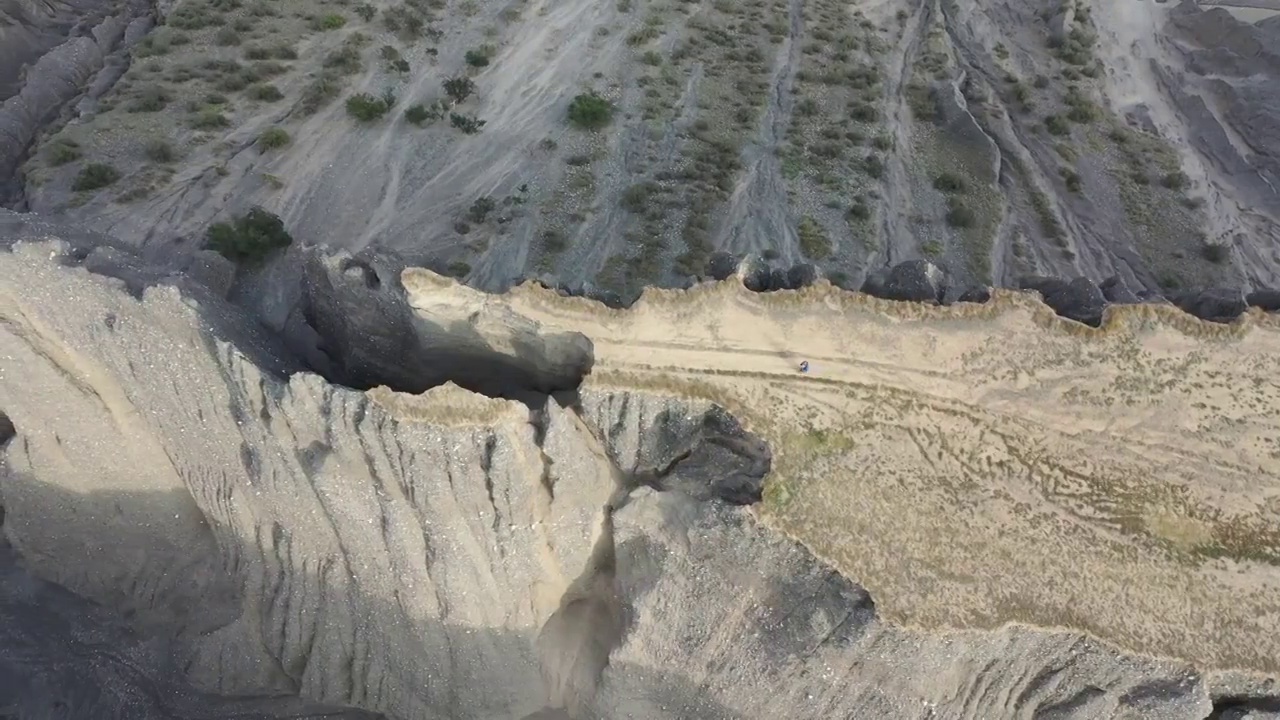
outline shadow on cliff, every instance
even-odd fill
[[[578,332],[551,332],[499,305],[476,305],[469,288],[442,287],[434,307],[414,308],[400,277],[406,263],[389,253],[357,257],[306,246],[292,249],[257,276],[242,278],[231,292],[232,302],[251,308],[269,330],[279,334],[294,355],[309,368],[333,384],[364,390],[379,386],[414,394],[450,382],[486,396],[529,401],[553,392],[577,388],[594,364],[594,348],[589,338]]]
[[[241,588],[235,600],[194,610],[225,618],[222,628],[202,627],[195,633],[187,622],[162,609],[160,622],[142,623],[148,610],[131,607],[132,623],[112,603],[122,593],[147,596],[148,587],[101,588],[105,606],[48,580],[77,581],[82,563],[167,563],[164,558],[149,558],[144,533],[92,538],[75,526],[61,526],[58,534],[81,538],[86,550],[81,558],[24,557],[7,542],[22,547],[22,522],[0,526],[0,701],[0,709],[24,718],[170,720],[177,718],[343,718],[349,720],[420,717],[541,719],[615,717],[598,709],[572,715],[547,705],[535,632],[472,626],[412,616],[405,609],[402,586],[389,597],[376,596],[332,578],[330,564],[296,561],[279,577],[253,576],[241,562],[261,550],[247,545],[223,551],[223,572],[239,571],[249,576],[233,578]],[[94,492],[90,498],[10,473],[0,479],[0,509],[6,496],[36,498],[40,507],[74,506],[88,499],[97,507],[126,506],[156,518],[172,517],[192,502],[181,493]],[[708,717],[729,718],[737,714],[705,698],[697,686],[675,673],[643,669],[646,695],[676,707],[704,707]],[[542,661],[570,668],[582,647],[570,631],[568,645],[543,645]],[[10,519],[39,522],[39,507],[11,506]],[[324,704],[301,700],[297,694],[305,685],[325,687]],[[244,598],[247,580],[262,581],[280,591]],[[293,603],[289,588],[305,588],[306,606]],[[164,607],[168,598],[151,595],[152,603]],[[360,705],[383,714],[340,708]],[[55,567],[63,576],[41,579]],[[335,626],[351,632],[343,636],[332,632]],[[323,618],[325,637],[315,618]]]

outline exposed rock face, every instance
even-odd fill
[[[159,285],[131,295],[117,282],[59,260],[66,245],[22,244],[0,259],[0,406],[13,423],[0,486],[7,537],[33,572],[131,618],[157,642],[146,650],[184,669],[184,678],[167,679],[154,659],[132,665],[139,672],[113,681],[137,690],[185,681],[207,694],[296,694],[309,701],[354,706],[395,718],[588,717],[907,717],[920,714],[964,718],[1062,713],[1200,719],[1212,709],[1204,679],[1187,664],[1128,656],[1078,635],[1021,628],[928,636],[881,622],[867,593],[764,525],[742,504],[757,501],[773,453],[720,408],[709,403],[600,387],[535,408],[443,386],[416,397],[381,388],[366,393],[330,385],[315,375],[264,371],[236,347],[247,347],[259,363],[288,368],[283,349],[222,318],[235,313],[212,294]],[[263,717],[307,716],[297,700],[211,700],[188,690],[170,701],[175,715],[201,698],[203,718],[233,708]],[[443,287],[466,307],[466,292],[418,273],[403,292],[413,314],[438,312]],[[75,674],[66,717],[94,717],[97,674]],[[39,666],[26,653],[16,670],[23,704],[44,697]],[[30,622],[21,596],[3,619]]]
[[[1135,304],[1141,301],[1128,287],[1120,277],[1116,276],[1112,276],[1104,281],[1099,287],[1106,301],[1115,304]]]
[[[1176,305],[1188,313],[1200,318],[1214,322],[1231,322],[1245,312],[1248,306],[1243,294],[1237,290],[1222,288],[1212,288],[1200,291],[1193,291],[1177,294],[1170,298]]]
[[[1102,314],[1107,302],[1102,290],[1095,284],[1086,278],[1076,278],[1069,281],[1053,278],[1034,277],[1024,279],[1019,285],[1024,289],[1030,289],[1039,292],[1046,303],[1059,315],[1095,327],[1101,324]]]
[[[932,263],[926,260],[909,260],[892,267],[882,281],[877,277],[874,281],[870,278],[862,291],[888,300],[934,303],[941,303],[946,295],[947,285],[944,273]]]

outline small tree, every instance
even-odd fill
[[[211,225],[206,232],[206,246],[237,264],[258,264],[273,252],[290,245],[292,238],[279,217],[260,207],[254,207],[244,215],[229,222],[222,222]]]
[[[487,122],[474,116],[463,115],[456,113],[450,113],[450,122],[452,126],[460,130],[466,134],[476,134]]]
[[[458,77],[448,79],[443,82],[443,89],[447,96],[456,104],[460,104],[473,94],[475,87],[473,81],[465,77]]]
[[[596,130],[606,126],[612,121],[613,107],[606,99],[593,92],[575,96],[568,107],[568,119],[574,125],[583,129]]]

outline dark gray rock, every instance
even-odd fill
[[[879,297],[890,300],[935,303],[942,303],[947,287],[945,273],[928,260],[917,259],[906,261],[895,266],[890,270],[886,281]]]
[[[1245,312],[1247,308],[1246,300],[1242,291],[1226,288],[1210,288],[1205,290],[1183,292],[1170,297],[1172,303],[1189,314],[1210,322],[1230,323]]]
[[[1280,311],[1280,290],[1269,289],[1265,289],[1250,293],[1246,297],[1246,302],[1249,307],[1256,307],[1261,309],[1266,312],[1276,312]]]
[[[820,278],[820,274],[816,266],[806,263],[801,263],[794,266],[788,271],[787,276],[788,287],[792,289],[800,289],[812,285]]]
[[[957,302],[984,304],[990,300],[991,296],[991,291],[989,287],[985,286],[976,286],[967,289],[958,297]]]
[[[748,255],[740,263],[736,272],[745,287],[754,292],[766,292],[770,288],[771,278],[771,270],[767,262],[756,255]]]
[[[708,261],[706,271],[707,276],[717,281],[722,281],[734,275],[738,268],[740,262],[739,258],[727,252],[721,251],[717,251],[711,255]]]
[[[1107,302],[1100,288],[1091,280],[1081,277],[1068,281],[1063,279],[1035,276],[1022,279],[1019,283],[1019,288],[1038,291],[1045,302],[1060,316],[1096,327],[1101,324],[1102,314]]]
[[[888,282],[889,272],[889,268],[880,268],[869,273],[860,288],[860,292],[877,297],[884,297],[885,288]]]
[[[790,289],[787,271],[780,268],[771,268],[769,278],[769,285],[768,290],[771,291]]]
[[[1112,276],[1103,281],[1100,288],[1106,301],[1113,304],[1136,304],[1142,302],[1139,298],[1124,282],[1119,276]]]

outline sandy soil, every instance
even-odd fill
[[[1080,629],[1133,651],[1191,659],[1213,669],[1280,671],[1280,421],[1273,412],[1280,402],[1280,325],[1257,314],[1231,326],[1213,326],[1158,307],[1125,307],[1096,331],[1062,321],[1026,295],[1000,292],[991,304],[940,310],[888,303],[819,287],[765,296],[725,283],[681,293],[650,290],[631,311],[603,311],[600,306],[522,285],[509,296],[514,310],[550,329],[580,330],[594,341],[596,362],[590,385],[617,385],[699,396],[723,403],[773,446],[777,460],[761,513],[768,523],[798,538],[871,592],[886,620],[928,627],[988,628],[1012,621]],[[450,290],[410,269],[404,283],[419,304]],[[801,358],[812,363],[808,375],[796,370]]]

